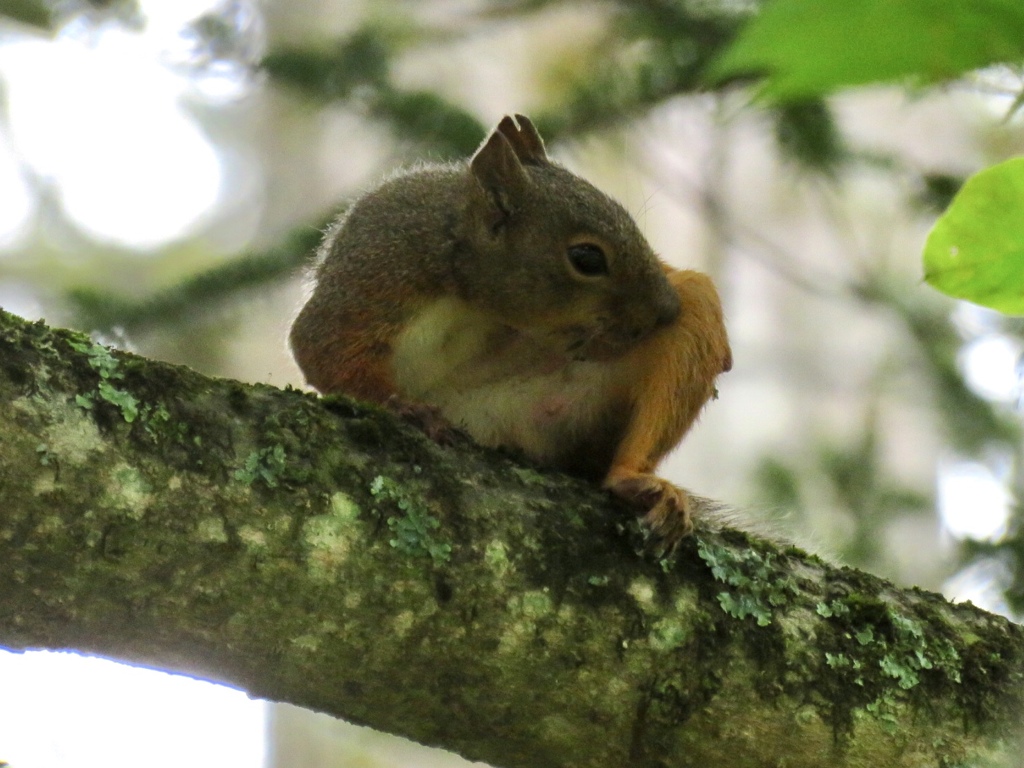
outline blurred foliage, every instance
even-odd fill
[[[294,275],[318,245],[332,216],[322,222],[322,226],[304,226],[291,232],[277,248],[245,255],[186,279],[169,289],[137,300],[90,288],[79,288],[69,291],[68,298],[83,326],[101,332],[136,332],[160,324],[174,324],[193,319],[197,309],[228,300],[243,291],[255,289],[272,282],[284,280]]]
[[[999,542],[974,541],[969,539],[962,544],[963,560],[968,563],[981,563],[993,560],[1002,565],[1009,576],[1008,582],[1004,587],[1004,596],[1009,606],[1018,616],[1024,612],[1024,568],[1020,567],[1024,560],[1024,532],[1020,523],[1024,518],[1024,508],[1019,503],[1014,508],[1012,517],[1016,524]]]
[[[786,103],[774,108],[772,112],[775,118],[775,137],[781,153],[803,167],[819,170],[827,175],[834,174],[847,156],[839,129],[828,105],[822,99],[810,99],[803,101]]]
[[[617,11],[583,75],[565,85],[565,92],[558,102],[558,110],[538,116],[538,127],[550,137],[573,136],[635,118],[672,97],[704,90],[706,67],[734,37],[744,17],[725,3],[694,3],[647,0],[643,2],[620,2],[614,4]]]
[[[109,16],[124,20],[141,19],[137,0],[0,0],[0,20],[4,19],[48,31],[53,31],[64,17],[79,12],[94,14],[96,17]]]
[[[888,567],[883,550],[883,535],[888,523],[908,515],[932,514],[936,502],[931,494],[898,481],[888,472],[878,439],[878,413],[870,412],[864,418],[862,432],[845,441],[828,439],[811,448],[799,461],[782,459],[773,455],[765,456],[755,471],[754,480],[759,492],[759,501],[781,516],[790,518],[784,521],[791,530],[804,530],[809,524],[815,505],[827,501],[829,507],[845,519],[849,529],[840,541],[833,542],[834,552],[843,562],[854,563],[860,567],[884,571]]]
[[[375,28],[364,28],[341,41],[331,50],[315,50],[300,48],[282,48],[271,52],[264,59],[262,66],[271,76],[283,83],[306,91],[310,96],[324,101],[349,98],[356,87],[362,85],[380,87],[387,84],[393,50],[382,30]]]
[[[53,17],[50,4],[41,0],[0,0],[0,16],[15,22],[50,30],[53,23]]]
[[[925,380],[931,384],[946,439],[953,448],[965,455],[979,455],[995,443],[1013,447],[1020,442],[1022,429],[1019,417],[1009,413],[973,391],[965,381],[958,358],[963,340],[950,319],[948,308],[935,302],[916,302],[895,293],[881,282],[861,284],[857,292],[862,301],[888,309],[908,334],[908,358],[915,359],[921,368]]]
[[[377,26],[368,26],[339,41],[332,50],[320,51],[296,48],[280,48],[264,57],[263,69],[279,83],[299,90],[316,102],[350,101],[366,115],[389,127],[396,137],[416,143],[422,151],[431,152],[440,159],[465,158],[477,148],[486,130],[482,123],[464,109],[431,92],[408,91],[395,87],[391,81],[390,65],[400,42],[390,30]]]
[[[921,187],[917,197],[917,202],[925,209],[935,213],[941,213],[950,205],[954,197],[964,183],[964,179],[952,174],[937,172],[924,174],[921,178]]]
[[[934,499],[917,490],[894,482],[886,472],[885,457],[879,453],[877,416],[868,416],[860,439],[846,444],[825,444],[820,450],[820,470],[829,483],[837,506],[848,513],[854,522],[854,532],[843,545],[840,554],[849,561],[877,567],[883,564],[881,549],[883,538],[880,533],[885,531],[887,523],[904,515],[928,512],[934,509]]]
[[[898,481],[887,472],[887,460],[878,443],[878,410],[871,408],[859,422],[863,431],[843,442],[828,438],[791,461],[772,455],[764,456],[753,477],[758,499],[780,515],[789,515],[788,527],[802,529],[823,499],[851,525],[840,541],[833,543],[836,554],[845,562],[883,572],[888,567],[882,547],[886,525],[902,517],[934,513],[936,502],[933,489],[924,490]],[[894,322],[894,330],[903,332],[902,356],[927,389],[920,391],[920,399],[934,402],[933,413],[946,443],[955,455],[983,461],[993,454],[1021,455],[1024,432],[1020,415],[975,393],[965,381],[959,356],[964,340],[952,322],[948,306],[941,302],[905,296],[892,290],[884,281],[868,281],[856,287],[853,295],[866,306],[885,310]],[[1015,584],[1007,596],[1014,608],[1024,610],[1024,536],[1017,532],[998,544],[968,543],[963,552],[966,561],[1007,554]],[[1018,327],[1015,332],[1024,338],[1024,327]],[[1017,509],[1013,519],[1024,520]]]

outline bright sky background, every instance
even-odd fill
[[[263,766],[266,703],[249,699],[240,691],[189,678],[73,654],[40,652],[13,654],[0,651],[0,758],[15,768],[256,768]]]
[[[941,463],[938,475],[938,497],[939,513],[946,530],[958,539],[968,538],[980,541],[996,541],[1006,533],[1011,511],[1012,498],[1003,478],[999,477],[990,467],[978,462],[956,460]]]
[[[1009,490],[1007,473],[1012,463],[1008,457],[991,456],[985,463],[950,458],[940,463],[937,473],[938,483],[938,510],[944,529],[957,539],[969,538],[980,541],[997,541],[1007,532],[1013,499]],[[1024,350],[1018,340],[998,331],[998,313],[964,304],[957,310],[962,327],[971,327],[978,334],[960,350],[959,363],[969,387],[982,398],[1005,407],[1019,407],[1023,396],[1021,362]]]
[[[197,84],[206,85],[204,96],[225,101],[242,93],[241,70],[219,69],[220,77],[197,79],[195,70],[183,65],[191,52],[189,38],[182,33],[189,21],[217,5],[216,0],[143,0],[140,5],[147,20],[143,30],[131,29],[113,21],[97,26],[71,20],[52,39],[41,34],[13,34],[0,38],[0,75],[6,91],[8,130],[0,129],[0,188],[4,204],[0,209],[0,248],[16,245],[27,229],[37,204],[29,186],[32,181],[55,196],[70,219],[97,241],[146,250],[186,236],[205,223],[221,197],[224,173],[218,151],[187,111],[187,95],[197,94]]]

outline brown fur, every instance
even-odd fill
[[[671,269],[658,260],[626,211],[591,185],[547,159],[541,138],[526,117],[504,118],[467,165],[428,166],[391,180],[359,200],[325,238],[312,296],[295,321],[291,335],[292,350],[309,383],[324,393],[341,392],[381,403],[407,401],[434,408],[483,444],[516,446],[538,462],[591,476],[641,509],[650,528],[670,546],[691,529],[688,493],[652,474],[657,464],[684,436],[715,391],[715,378],[732,365],[718,294],[707,275]],[[580,244],[601,249],[607,272],[590,275],[573,266],[568,254]]]

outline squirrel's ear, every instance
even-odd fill
[[[549,163],[542,139],[532,122],[524,115],[516,114],[514,119],[506,115],[499,123],[496,130],[502,134],[508,140],[520,162],[537,165]]]
[[[503,133],[496,129],[489,137],[472,158],[470,162],[471,172],[497,208],[500,219],[506,217],[512,213],[515,207],[513,202],[531,183],[512,145]]]

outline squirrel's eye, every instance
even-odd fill
[[[567,251],[569,260],[575,270],[582,275],[589,277],[594,277],[608,274],[608,264],[603,250],[597,245],[590,243],[581,243],[570,247]]]

